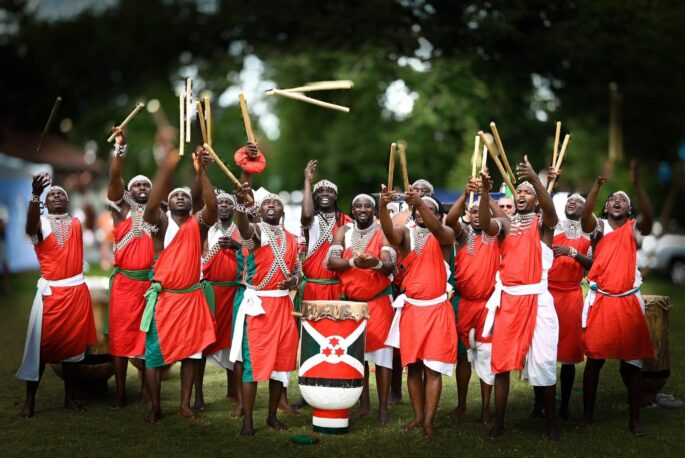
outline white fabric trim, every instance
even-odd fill
[[[492,353],[492,343],[485,343],[476,341],[474,346],[473,344],[467,351],[468,360],[472,365],[480,379],[485,383],[491,386],[494,385],[495,375],[492,371],[491,361]],[[476,331],[472,328],[472,332]]]
[[[443,362],[424,359],[423,362],[425,366],[443,375],[448,376],[453,376],[454,364],[452,363],[447,363]]]
[[[230,349],[228,348],[219,350],[213,354],[206,359],[211,362],[215,365],[221,368],[230,370],[234,370],[234,364],[230,360]]]
[[[447,294],[443,292],[443,294],[433,299],[425,300],[412,299],[403,294],[399,295],[392,304],[392,307],[396,309],[394,316],[385,345],[397,348],[400,348],[400,326],[401,312],[405,302],[407,302],[415,306],[424,307],[437,305],[447,301]]]
[[[203,356],[202,352],[198,352],[196,353],[191,355],[186,358],[189,359],[199,360],[203,358]]]
[[[247,316],[257,316],[266,313],[262,306],[261,297],[282,297],[289,296],[289,290],[255,290],[247,288],[245,290],[243,300],[240,305],[236,319],[231,345],[229,360],[231,362],[242,361],[242,342],[245,329],[245,321]]]
[[[83,352],[79,354],[62,360],[62,362],[73,363],[79,362],[85,359],[85,352]]]
[[[314,426],[330,428],[347,428],[349,425],[349,418],[340,419],[332,418],[318,417],[314,415],[312,422]]]
[[[55,280],[47,280],[42,277],[37,281],[37,291],[33,302],[29,320],[23,358],[21,366],[16,374],[17,379],[28,381],[39,381],[40,377],[40,361],[42,330],[43,306],[43,296],[48,296],[52,295],[51,287],[74,287],[85,283],[85,279],[82,272],[74,276],[65,279]],[[83,353],[66,359],[68,360],[80,357],[79,361],[83,359]]]
[[[168,225],[167,223],[167,228],[164,239],[164,248],[167,248],[173,240],[177,234],[180,228],[171,216],[171,214],[168,210],[166,213],[167,217]]]
[[[272,371],[271,376],[270,374],[270,379],[273,380],[281,382],[283,384],[284,388],[287,388],[289,383],[290,376],[290,372],[288,371]]]
[[[365,361],[369,363],[373,363],[377,366],[384,367],[389,369],[393,368],[393,347],[383,347],[383,348],[370,352],[365,352]]]

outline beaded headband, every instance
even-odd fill
[[[363,193],[354,197],[354,199],[352,201],[352,206],[354,206],[355,202],[356,202],[360,199],[367,199],[371,202],[374,207],[376,206],[375,199],[371,196],[367,194],[363,194]]]
[[[313,192],[315,193],[318,189],[323,188],[328,188],[333,189],[336,193],[337,195],[338,190],[337,186],[332,182],[328,180],[324,179],[319,181],[313,185]]]
[[[422,200],[431,202],[435,205],[436,209],[436,210],[440,211],[440,206],[436,200],[429,196],[425,196],[421,198]]]
[[[54,185],[50,187],[47,194],[46,195],[46,199],[48,194],[54,190],[61,191],[66,197],[67,201],[69,201],[69,197],[68,194],[65,189],[59,186],[55,185]]]
[[[234,196],[224,191],[220,191],[216,196],[217,201],[222,200],[227,200],[231,201],[234,205],[235,207],[236,201],[234,197]]]
[[[525,187],[530,189],[535,197],[537,197],[537,193],[534,187],[531,183],[527,181],[522,181],[516,188],[517,192],[520,188]]]
[[[633,208],[632,207],[631,200],[627,194],[623,191],[620,191],[620,190],[611,194],[611,196],[619,195],[625,198],[628,202],[629,207]]]
[[[148,183],[152,188],[152,183],[150,179],[147,177],[143,175],[138,175],[134,177],[128,182],[127,188],[130,192],[130,190],[132,186],[135,182],[142,181]]]
[[[417,185],[422,185],[426,186],[429,190],[430,194],[434,192],[434,188],[432,184],[426,180],[424,179],[417,179],[412,185],[412,187],[415,187]]]
[[[266,195],[265,195],[261,201],[259,203],[260,207],[265,201],[270,200],[274,200],[278,201],[281,205],[285,205],[279,195],[271,193],[270,193]]]
[[[192,197],[189,191],[185,188],[178,187],[178,188],[173,189],[168,195],[167,201],[170,201],[172,196],[177,193],[180,192],[186,195],[191,201],[192,203]]]
[[[574,199],[576,199],[584,203],[586,202],[586,201],[585,197],[584,197],[578,193],[573,193],[575,194],[570,195],[567,200]]]

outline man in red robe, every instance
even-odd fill
[[[298,243],[296,237],[285,230],[281,224],[284,215],[283,204],[277,195],[269,194],[259,204],[261,223],[250,223],[245,213],[237,212],[236,223],[244,244],[251,253],[246,261],[245,292],[236,317],[230,355],[230,361],[243,361],[242,379],[243,423],[241,435],[254,435],[253,414],[258,382],[269,381],[269,396],[267,426],[280,431],[288,428],[277,419],[277,411],[283,388],[288,386],[289,372],[296,368],[298,333],[293,315],[293,303],[288,291],[298,286],[299,280]],[[243,205],[251,189],[248,183],[235,190],[239,205]]]
[[[126,149],[126,137],[123,131],[116,131],[114,154],[110,168],[110,178],[106,202],[110,210],[114,226],[114,269],[110,282],[109,320],[108,325],[109,353],[113,356],[114,373],[116,384],[116,396],[111,408],[118,409],[126,405],[126,376],[129,357],[143,357],[145,350],[145,334],[140,329],[140,323],[145,305],[144,295],[150,285],[150,276],[154,259],[154,249],[150,232],[143,220],[143,213],[149,197],[152,183],[147,177],[139,175],[131,179],[125,189],[122,174]],[[146,396],[144,382],[141,388],[141,398]]]
[[[197,367],[198,371],[194,384],[195,390],[195,402],[192,410],[201,411],[205,409],[205,405],[203,393],[203,382],[207,356],[220,367],[226,370],[229,386],[235,385],[233,368],[234,364],[229,361],[234,300],[240,282],[237,253],[243,248],[237,227],[232,221],[235,208],[235,200],[233,196],[221,190],[217,195],[218,216],[219,220],[209,229],[206,244],[206,251],[202,258],[202,271],[204,280],[212,286],[214,294],[214,312],[216,341],[203,351],[203,358]]]
[[[641,381],[642,359],[653,357],[654,351],[644,315],[644,302],[639,293],[642,280],[637,268],[636,243],[636,232],[647,235],[651,232],[653,217],[650,201],[640,183],[637,165],[634,160],[631,164],[631,177],[641,211],[640,216],[634,217],[631,201],[625,192],[618,191],[611,194],[604,205],[601,219],[596,218],[593,212],[598,194],[606,179],[602,177],[598,178],[589,194],[581,217],[582,231],[592,233],[593,263],[588,276],[590,287],[583,309],[584,345],[587,358],[583,380],[584,417],[579,425],[584,426],[592,424],[594,419],[594,408],[601,369],[607,359],[619,359],[621,376],[628,391],[629,409],[629,429],[636,437],[648,434],[640,423]]]
[[[170,183],[171,176],[180,158],[177,151],[171,148],[171,139],[166,139],[164,146],[168,151],[165,161],[156,175],[152,192],[144,213],[144,219],[153,235],[155,251],[158,255],[155,265],[151,287],[146,294],[147,301],[141,324],[141,330],[147,333],[145,353],[146,365],[145,377],[151,400],[151,410],[145,421],[152,423],[157,422],[161,416],[160,399],[160,367],[181,360],[181,395],[180,414],[186,418],[199,419],[198,414],[191,409],[190,396],[198,362],[202,357],[202,351],[215,340],[214,326],[209,306],[202,289],[211,285],[200,283],[202,248],[209,229],[217,220],[216,196],[203,167],[201,155],[193,153],[193,165],[201,184],[204,209],[196,214],[192,215],[192,200],[189,192],[182,188],[175,188],[168,196],[169,213],[162,213],[159,206]]]
[[[451,376],[457,357],[457,336],[455,315],[447,293],[449,269],[447,262],[452,256],[455,237],[454,231],[441,223],[442,214],[439,203],[431,196],[420,197],[412,187],[405,194],[405,201],[414,208],[416,226],[411,229],[404,226],[394,227],[386,206],[394,200],[395,193],[387,191],[383,185],[381,200],[380,219],[384,234],[391,245],[399,247],[402,257],[401,268],[404,272],[402,291],[393,304],[396,310],[387,344],[400,349],[402,366],[408,366],[408,387],[415,418],[404,427],[407,431],[423,426],[424,435],[431,437],[435,434],[433,423],[442,388],[442,375]]]
[[[391,281],[397,256],[395,250],[389,245],[375,219],[376,206],[373,197],[362,193],[352,200],[352,213],[353,223],[349,223],[336,231],[327,259],[327,267],[331,270],[339,273],[342,289],[341,299],[367,303],[369,312],[366,328],[365,367],[365,380],[361,398],[361,406],[355,417],[367,416],[371,413],[369,389],[369,362],[374,362],[379,402],[378,420],[383,425],[391,419],[388,410],[388,399],[392,372],[393,348],[385,344],[393,318]]]
[[[76,364],[83,359],[88,346],[96,343],[96,334],[90,295],[83,276],[83,242],[80,222],[68,214],[68,196],[65,190],[58,186],[52,186],[47,192],[44,205],[48,212],[46,217],[41,216],[40,196],[52,181],[47,173],[33,176],[32,195],[28,210],[26,232],[34,245],[40,266],[41,273],[30,315],[22,365],[16,375],[18,379],[26,381],[26,400],[20,415],[25,418],[34,416],[36,392],[46,363],[61,363],[63,373],[65,394],[64,407],[77,412],[86,410],[75,400],[74,391]]]
[[[495,374],[495,393],[496,415],[495,422],[489,437],[500,437],[504,431],[504,419],[508,397],[511,370],[521,370],[522,378],[527,379],[538,395],[543,397],[547,420],[547,437],[551,440],[558,440],[555,414],[556,354],[558,339],[558,323],[552,297],[547,288],[547,273],[553,262],[552,242],[554,229],[558,221],[552,200],[525,156],[524,163],[517,165],[517,174],[522,182],[517,187],[516,214],[512,217],[492,217],[489,193],[483,193],[480,198],[479,217],[484,233],[491,237],[501,237],[501,260],[495,290],[486,305],[488,312],[483,333],[484,337],[492,334],[492,369]],[[482,179],[484,188],[489,188],[491,180],[484,172]],[[542,213],[541,217],[535,211],[538,206]]]

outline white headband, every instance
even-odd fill
[[[313,190],[314,194],[319,188],[328,188],[333,189],[336,193],[337,195],[338,190],[337,186],[332,182],[328,180],[324,179],[319,181],[313,185]]]
[[[583,196],[578,193],[573,193],[575,194],[570,195],[567,200],[574,199],[576,199],[581,201],[585,204],[586,200]]]
[[[435,206],[437,211],[439,212],[440,210],[440,206],[437,201],[433,198],[429,196],[425,196],[421,198],[422,200],[432,202]]]
[[[620,190],[613,193],[612,193],[610,197],[615,195],[619,195],[623,197],[628,201],[629,207],[633,208],[632,207],[631,200],[627,194],[623,191],[620,191]]]
[[[217,193],[216,197],[217,201],[222,200],[227,200],[231,201],[234,205],[235,206],[236,205],[236,201],[233,195],[229,194],[223,190],[218,193]]]
[[[173,189],[168,195],[167,201],[170,202],[171,198],[174,194],[179,192],[183,193],[188,196],[192,203],[192,197],[189,191],[185,188],[178,187],[178,188]]]
[[[360,199],[367,199],[371,202],[374,207],[374,209],[376,205],[375,200],[371,195],[365,194],[360,194],[356,196],[355,196],[353,200],[352,201],[352,206],[354,206],[355,202],[359,200]]]
[[[412,185],[412,187],[415,187],[417,185],[423,185],[430,189],[430,193],[433,193],[434,192],[434,188],[432,184],[426,180],[424,179],[417,179]]]
[[[530,189],[535,197],[537,197],[537,193],[534,187],[531,183],[527,181],[523,181],[516,187],[516,191],[523,187],[526,187]]]
[[[127,188],[130,192],[131,187],[135,182],[142,181],[148,183],[152,188],[152,184],[151,180],[147,177],[143,175],[138,175],[134,177],[128,182]]]
[[[66,197],[67,201],[69,201],[69,197],[68,194],[65,189],[61,187],[56,185],[52,185],[48,190],[47,194],[46,193],[46,198],[47,200],[47,195],[54,190],[57,190],[63,192]]]
[[[265,195],[261,201],[259,203],[260,207],[265,201],[270,200],[275,200],[282,204],[283,206],[283,202],[279,195],[271,193],[270,193],[266,195]]]

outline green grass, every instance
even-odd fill
[[[48,367],[39,390],[36,415],[30,421],[16,417],[24,400],[24,385],[13,377],[21,359],[26,326],[37,274],[24,274],[14,277],[15,296],[3,298],[0,315],[0,456],[33,456],[47,453],[57,456],[164,456],[195,455],[216,456],[315,455],[332,457],[368,455],[385,456],[457,455],[494,456],[619,456],[673,456],[684,449],[685,410],[673,411],[651,409],[643,410],[643,422],[651,432],[647,438],[634,439],[627,430],[626,394],[619,377],[617,362],[609,362],[603,370],[595,426],[578,432],[568,423],[560,420],[561,442],[555,445],[543,441],[544,420],[528,418],[532,402],[532,389],[519,381],[512,383],[505,438],[494,442],[487,438],[488,429],[477,422],[480,400],[477,377],[473,374],[469,394],[469,416],[452,423],[446,416],[456,403],[455,378],[443,378],[443,393],[436,421],[440,434],[433,440],[425,440],[419,431],[403,433],[401,426],[412,417],[405,386],[405,404],[391,409],[393,420],[389,426],[379,428],[372,417],[353,422],[347,436],[324,436],[318,445],[308,446],[295,445],[289,440],[290,435],[310,432],[311,409],[303,409],[303,417],[282,417],[289,427],[287,432],[277,433],[264,426],[267,396],[265,383],[259,390],[255,419],[258,428],[256,438],[239,437],[240,421],[228,417],[233,404],[225,399],[225,374],[209,364],[205,384],[205,395],[209,405],[202,421],[196,424],[177,416],[180,386],[177,367],[171,379],[163,383],[162,393],[164,418],[158,425],[150,426],[143,423],[147,406],[133,401],[125,410],[113,412],[108,409],[108,399],[88,400],[85,414],[74,414],[62,408],[62,382]],[[662,280],[649,278],[643,290],[644,294],[670,294],[674,305],[671,315],[671,346],[672,374],[665,391],[685,396],[684,362],[685,312],[681,309],[685,299],[682,291]],[[138,387],[136,371],[132,367],[129,371],[129,401],[135,399]],[[573,412],[581,412],[581,393],[574,389],[572,404]],[[295,382],[290,391],[290,399],[297,399],[299,395]],[[578,367],[576,382],[579,387],[583,367]],[[112,396],[114,381],[110,379],[109,391]]]

